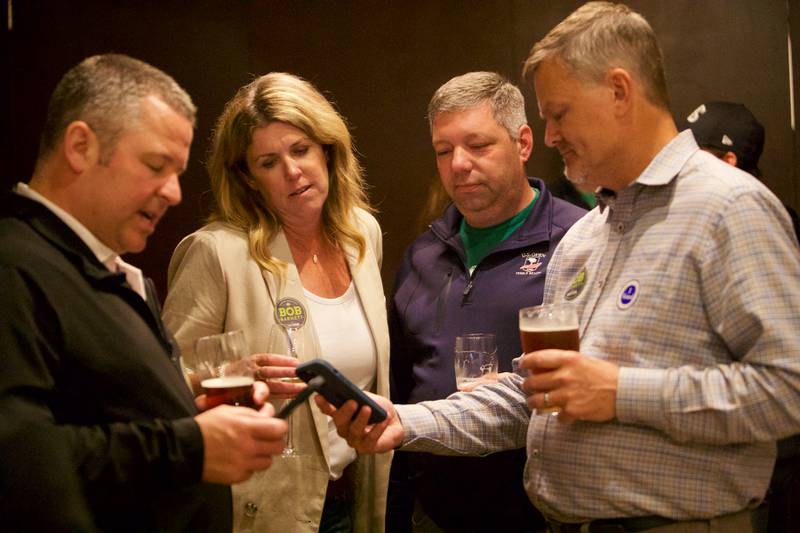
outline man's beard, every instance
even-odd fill
[[[588,182],[585,172],[582,171],[578,172],[570,172],[566,164],[564,167],[564,176],[573,184],[577,186],[584,185]]]

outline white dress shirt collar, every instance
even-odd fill
[[[146,301],[146,292],[144,288],[144,278],[141,270],[134,266],[127,263],[121,259],[117,253],[103,243],[77,219],[66,211],[30,187],[26,183],[18,182],[14,189],[15,193],[42,204],[61,220],[65,224],[87,245],[98,260],[106,266],[109,270],[122,272],[126,274],[126,279],[130,286]]]

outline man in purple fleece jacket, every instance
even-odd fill
[[[523,98],[518,88],[496,73],[474,72],[453,78],[437,90],[427,108],[437,166],[444,188],[452,201],[438,220],[408,248],[396,279],[395,290],[389,310],[391,340],[392,400],[399,404],[444,398],[457,390],[452,362],[455,337],[467,333],[495,333],[498,345],[499,371],[511,371],[511,359],[521,354],[518,330],[518,309],[541,303],[548,258],[566,231],[586,211],[550,195],[542,180],[526,176],[525,164],[533,148],[532,130],[527,124]],[[518,449],[480,458],[434,456],[427,454],[396,452],[388,497],[387,530],[427,532],[536,531],[545,528],[543,518],[530,502],[521,483],[526,450]]]

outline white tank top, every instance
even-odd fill
[[[321,357],[329,362],[354,383],[363,390],[370,390],[375,382],[377,367],[376,348],[360,301],[352,281],[343,295],[335,298],[323,298],[303,289],[308,302],[310,315],[314,317],[313,322],[319,341]],[[333,422],[329,418],[329,450],[331,459],[330,476],[334,480],[340,478],[345,468],[356,459],[356,453],[337,433]]]

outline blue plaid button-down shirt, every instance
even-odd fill
[[[607,423],[576,422],[568,425],[547,416],[531,416],[517,376],[444,400],[397,408],[407,430],[404,449],[449,454],[486,454],[502,449],[527,445],[528,459],[524,475],[528,495],[547,516],[570,523],[600,518],[657,515],[677,519],[706,518],[739,511],[762,500],[775,462],[775,439],[800,431],[800,256],[793,231],[782,204],[759,181],[699,150],[690,131],[682,132],[663,149],[636,181],[572,226],[550,261],[544,300],[549,302],[573,299],[580,311],[582,354],[614,362],[620,366],[615,419]]]

